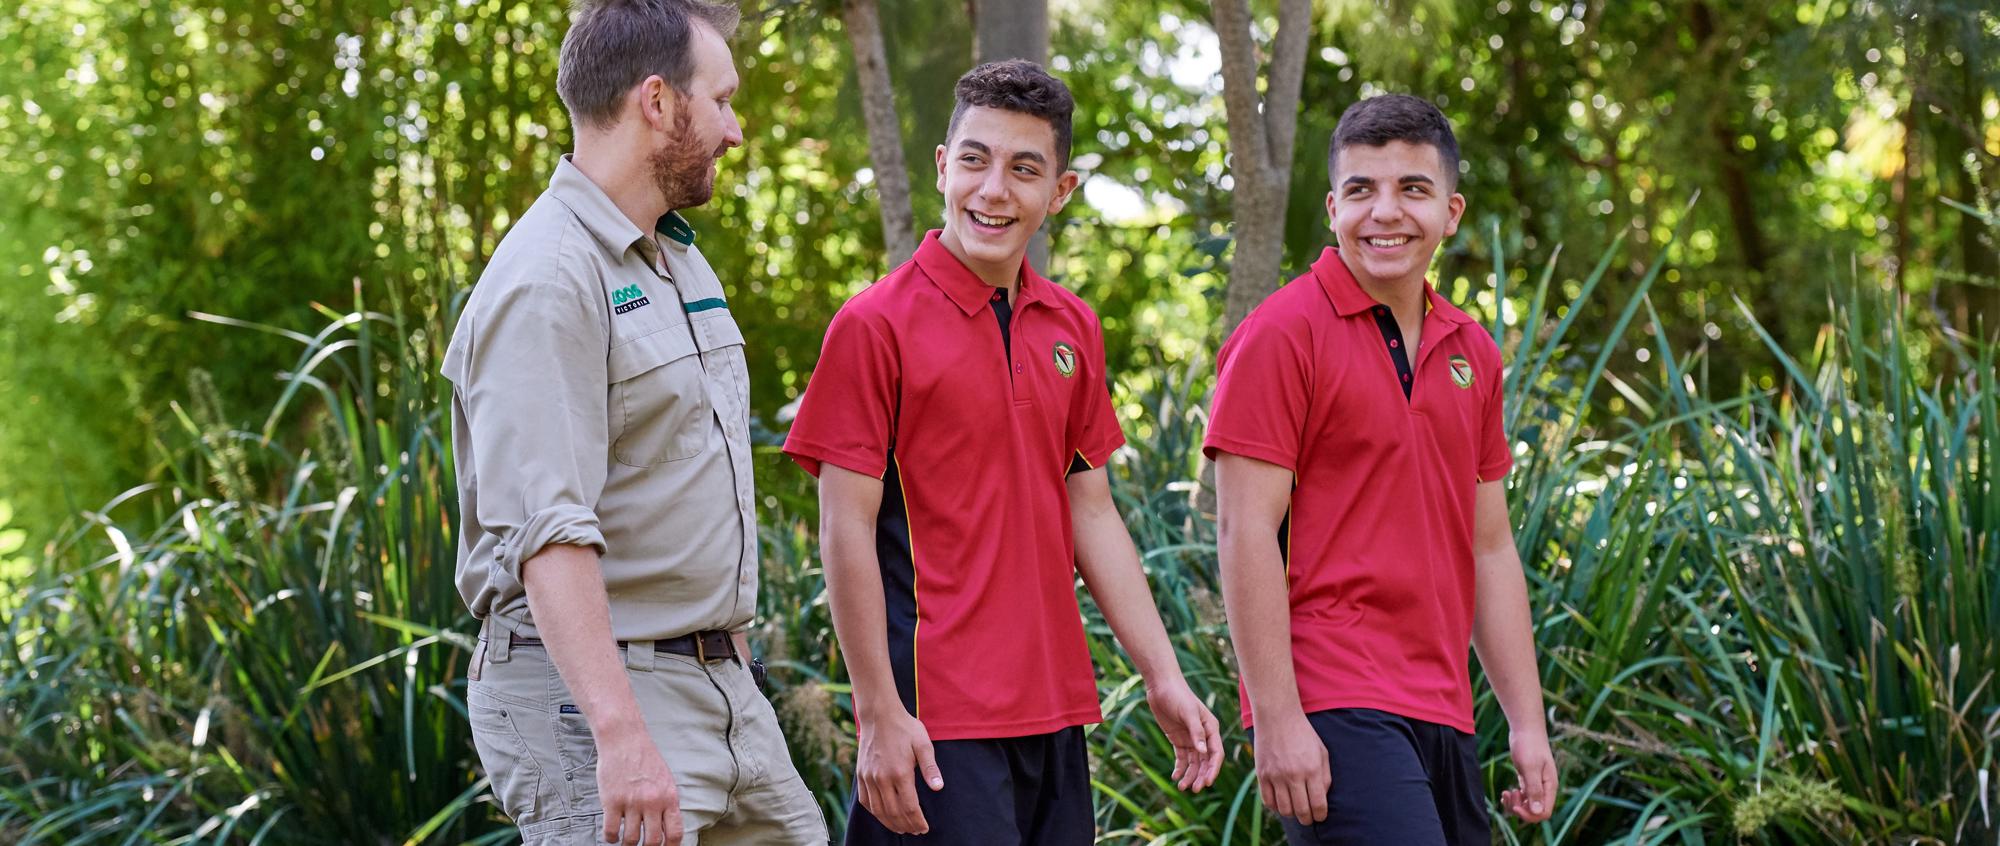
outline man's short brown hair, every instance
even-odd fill
[[[1362,100],[1348,107],[1339,118],[1328,152],[1329,179],[1337,184],[1337,160],[1342,149],[1357,145],[1379,147],[1394,141],[1433,146],[1438,152],[1445,176],[1454,190],[1458,181],[1460,153],[1451,123],[1434,104],[1422,98],[1399,94],[1384,94]]]
[[[734,4],[696,0],[577,0],[573,6],[572,23],[561,44],[556,90],[569,111],[574,125],[602,128],[615,124],[625,94],[649,76],[659,75],[673,90],[685,94],[695,72],[692,47],[694,21],[709,27],[726,40],[732,37],[739,23],[739,13]]]
[[[1018,59],[982,63],[965,74],[956,82],[955,93],[956,103],[948,126],[947,143],[953,137],[964,113],[971,107],[992,108],[1031,115],[1047,121],[1053,129],[1058,170],[1066,169],[1070,157],[1074,100],[1067,86],[1034,62]]]

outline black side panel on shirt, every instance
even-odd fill
[[[917,715],[915,636],[918,618],[913,555],[909,519],[900,479],[900,469],[892,448],[883,480],[883,492],[877,521],[876,550],[884,593],[889,656],[900,700],[909,713]]]
[[[1289,573],[1291,553],[1290,534],[1290,522],[1292,514],[1292,509],[1288,502],[1286,511],[1277,530],[1277,538],[1281,561],[1285,572]]]

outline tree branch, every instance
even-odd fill
[[[870,158],[874,171],[888,267],[892,268],[912,256],[916,248],[908,172],[903,152],[901,132],[880,27],[877,0],[844,0],[842,8],[843,21],[852,45],[869,141]]]
[[[1288,174],[1292,163],[1302,78],[1311,27],[1311,0],[1281,0],[1278,29],[1276,34],[1263,118],[1265,123],[1270,165],[1275,173]]]
[[[1245,174],[1259,181],[1271,162],[1268,153],[1270,148],[1261,116],[1257,85],[1260,69],[1247,0],[1211,0],[1212,15],[1222,57],[1223,92],[1232,156],[1232,170],[1239,172],[1238,183]]]

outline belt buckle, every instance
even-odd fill
[[[705,639],[700,632],[696,632],[693,636],[696,649],[696,655],[700,663],[705,664],[708,662],[705,647]]]

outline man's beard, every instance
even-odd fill
[[[716,159],[714,151],[701,148],[692,127],[692,118],[684,104],[676,104],[672,136],[665,145],[648,156],[655,183],[670,210],[701,206],[712,197],[714,176],[712,168]]]

